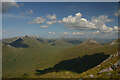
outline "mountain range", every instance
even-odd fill
[[[76,77],[72,75],[82,76],[79,74],[82,74],[103,62],[105,60],[111,55],[113,55],[119,52],[119,43],[120,39],[115,40],[111,42],[103,43],[105,44],[100,43],[93,39],[89,39],[85,41],[81,39],[46,39],[33,37],[25,36],[24,37],[20,37],[5,39],[2,40],[2,46],[3,56],[2,54],[3,60],[3,78],[18,78],[20,77],[25,78],[29,78],[52,77],[56,78],[57,76],[58,78],[62,77],[66,78],[66,77],[70,78],[71,77]],[[39,71],[43,71],[45,70],[45,74],[40,75],[36,75],[36,69],[39,73]],[[82,67],[85,70],[81,71]],[[79,66],[81,68],[79,68],[75,66]],[[75,67],[77,69],[72,68],[71,67]],[[81,72],[76,72],[76,71],[80,71]],[[70,68],[69,70],[68,67],[70,67]],[[89,63],[88,65],[86,64]],[[62,66],[65,65],[67,66]],[[86,68],[84,67],[87,66]]]

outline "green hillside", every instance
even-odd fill
[[[36,69],[38,68],[43,69],[47,67],[49,67],[56,63],[57,63],[56,55],[61,51],[67,48],[69,48],[73,46],[72,44],[61,42],[63,41],[55,41],[56,46],[51,46],[51,43],[42,43],[35,39],[36,38],[30,37],[23,37],[23,42],[21,42],[30,46],[28,48],[24,48],[20,47],[20,48],[13,47],[9,45],[3,45],[3,77],[19,77],[25,74],[26,73],[33,74],[35,70]]]
[[[106,59],[98,65],[97,66],[90,69],[84,72],[79,74],[79,73],[72,72],[70,71],[66,71],[66,70],[58,72],[54,72],[48,73],[41,75],[37,76],[39,75],[32,75],[28,77],[41,78],[47,78],[45,77],[50,78],[114,78],[119,79],[120,77],[119,78],[120,73],[119,75],[120,71],[120,52],[119,55],[117,54],[112,55]],[[109,68],[113,65],[116,64],[117,63],[119,68],[118,68],[114,70],[109,70],[107,68]],[[108,70],[108,71],[98,74],[98,73],[103,70],[106,69]]]
[[[93,39],[92,41],[94,42],[89,41],[89,40],[85,42],[78,45],[70,43],[70,42],[65,41],[62,39],[47,39],[37,38],[26,36],[25,37],[9,39],[5,39],[5,42],[3,39],[3,43],[4,42],[2,46],[3,47],[2,51],[3,49],[3,77],[20,77],[24,78],[29,77],[29,78],[34,77],[75,77],[75,75],[79,74],[75,72],[67,71],[59,71],[58,73],[53,71],[53,72],[38,76],[34,75],[35,74],[37,69],[42,70],[52,67],[62,61],[65,60],[76,58],[80,57],[81,58],[86,55],[93,55],[97,53],[103,53],[109,55],[114,54],[118,52],[118,44],[114,44],[112,45],[108,44],[102,45],[96,42],[95,43]],[[24,47],[24,45],[27,45],[27,47]]]
[[[68,59],[75,58],[79,56],[81,57],[85,55],[91,55],[97,53],[102,53],[109,54],[109,55],[117,53],[119,49],[118,48],[118,44],[111,45],[109,44],[102,45],[98,43],[83,43],[79,45],[69,49],[64,50],[60,55],[63,56],[60,58],[64,59]]]

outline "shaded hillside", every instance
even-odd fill
[[[75,77],[78,78],[80,77],[85,78],[90,78],[91,76],[89,75],[95,75],[92,77],[97,78],[114,78],[119,79],[120,78],[119,74],[120,76],[120,52],[115,54],[114,54],[109,57],[100,64],[97,66],[93,68],[88,70],[89,71],[84,72],[81,74],[76,75]],[[116,66],[115,65],[119,67],[115,68],[114,67]]]
[[[44,40],[44,43],[41,42],[36,39],[36,38],[25,36],[26,37],[22,37],[21,43],[29,45],[30,46],[26,48],[16,47],[17,46],[12,47],[7,44],[8,45],[2,45],[2,49],[3,53],[2,55],[3,67],[3,77],[24,77],[24,74],[34,74],[34,70],[38,68],[43,69],[47,67],[53,66],[55,64],[60,60],[55,56],[59,53],[64,50],[70,48],[74,46],[74,45],[67,43],[66,43],[62,41],[56,41],[55,44],[56,44],[55,46],[51,46],[51,43],[48,43],[47,40]],[[10,42],[9,41],[8,39],[8,42],[6,41],[8,43],[12,43],[13,42],[17,40],[17,38],[10,40]]]
[[[72,59],[66,60],[64,60],[55,65],[54,66],[54,67],[49,68],[42,70],[35,70],[38,72],[36,73],[37,75],[49,73],[51,72],[54,72],[65,71],[65,70],[74,72],[79,73],[81,73],[91,68],[96,66],[106,59],[107,57],[108,59],[109,55],[105,55],[104,53],[100,53],[98,54],[90,55],[86,55],[81,58],[80,57]]]
[[[23,48],[28,48],[30,46],[28,45],[23,43],[24,40],[22,38],[18,38],[18,39],[8,44],[11,45],[12,47]]]
[[[44,40],[40,38],[36,38],[39,42],[44,43],[45,41]]]
[[[99,77],[100,79],[103,78],[113,78],[117,80],[119,80],[120,76],[119,77],[120,74],[120,54],[119,57],[117,52],[117,54],[111,55],[106,59],[103,61],[98,65],[92,68],[91,68],[84,72],[79,74],[80,73],[77,73],[69,71],[63,70],[65,71],[54,72],[50,71],[52,72],[44,74],[37,76],[32,75],[29,77],[40,78],[93,78],[91,79],[96,78],[98,79]],[[116,63],[119,67],[119,68],[117,68],[114,70],[106,69],[109,68],[114,65],[116,65]],[[99,73],[100,72],[104,70],[105,69],[109,70],[107,72]]]

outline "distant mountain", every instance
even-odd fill
[[[98,42],[92,39],[89,39],[85,41],[81,44],[91,44],[89,45],[96,44],[100,44]]]
[[[116,39],[118,40],[115,40],[108,44],[111,45],[116,45],[120,44],[120,39]]]
[[[85,54],[90,55],[97,53],[101,53],[110,54],[110,55],[115,53],[118,52],[118,45],[114,45],[110,46],[107,44],[102,45],[104,44],[100,44],[96,41],[92,39],[89,39],[80,44],[72,48],[64,50],[60,55],[63,56],[60,58],[65,59],[69,59],[74,58],[80,56],[84,56]]]
[[[32,74],[34,75],[34,71],[37,69],[42,69],[42,70],[50,67],[58,63],[63,60],[66,60],[75,58],[82,57],[86,55],[93,55],[97,53],[103,53],[109,55],[113,54],[117,52],[118,52],[118,45],[111,45],[111,46],[107,44],[102,45],[100,44],[96,41],[92,39],[89,39],[85,41],[80,39],[45,39],[37,37],[23,36],[25,37],[20,37],[5,39],[2,41],[4,42],[2,46],[3,55],[3,77],[23,77],[23,78],[27,77]],[[75,60],[77,60],[76,58]],[[75,74],[74,72],[73,74]],[[63,74],[64,76],[64,73]]]
[[[25,48],[29,47],[29,45],[23,43],[24,40],[21,38],[19,38],[14,41],[8,44],[9,45],[13,46],[12,47]]]

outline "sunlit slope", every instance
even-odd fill
[[[64,71],[57,72],[53,72],[41,75],[31,75],[28,77],[39,78],[114,78],[119,79],[120,78],[119,74],[120,70],[120,67],[115,69],[116,70],[111,70],[107,69],[109,68],[113,65],[117,63],[119,66],[120,64],[120,56],[117,55],[119,54],[115,54],[113,55],[112,55],[106,59],[98,65],[97,66],[90,69],[84,72],[79,74],[80,73],[77,73],[69,71],[64,70]],[[106,72],[98,73],[101,71],[106,70],[104,69],[108,70]]]
[[[12,39],[10,42],[6,38],[6,42],[8,42],[10,43],[4,44],[3,45],[3,77],[33,77],[36,69],[43,69],[51,67],[56,64],[63,60],[71,59],[74,58],[81,57],[85,55],[90,55],[98,53],[113,54],[117,52],[118,52],[118,44],[115,44],[117,43],[111,45],[111,43],[103,45],[100,44],[94,40],[90,39],[81,44],[77,45],[74,45],[66,42],[61,39],[45,39],[39,38],[39,39],[32,37],[24,36],[26,37],[21,37],[20,40],[22,40],[16,43],[19,44],[24,44],[29,46],[23,48],[21,45],[18,46],[20,47],[13,47],[17,45],[16,44],[15,41],[19,39],[19,38]],[[66,70],[64,74],[64,72],[61,72],[61,77],[65,77],[63,76],[66,75],[70,77],[68,73],[70,73],[70,75],[74,74],[78,74],[72,72],[72,73],[68,71],[66,73]],[[49,72],[48,74],[42,75],[40,76],[47,77],[46,75],[50,74],[49,75],[51,78],[51,74]],[[59,73],[53,72],[52,73],[58,74],[58,77],[60,77]],[[14,43],[10,45],[7,44],[12,43],[12,40]]]
[[[50,45],[53,43],[47,43],[49,42],[42,43],[35,39],[36,38],[30,37],[22,37],[23,42],[21,43],[26,44],[30,47],[25,48],[19,47],[20,48],[16,47],[13,47],[9,45],[3,45],[3,76],[12,77],[19,77],[27,73],[28,74],[34,74],[35,69],[43,69],[47,67],[49,67],[55,64],[56,62],[57,64],[56,55],[61,51],[65,49],[73,46],[72,44],[61,42],[63,41],[55,41],[55,45],[53,46]]]
[[[118,48],[118,44],[109,45],[112,43],[102,45],[96,42],[94,43],[93,41],[93,43],[88,40],[79,45],[69,49],[64,50],[61,54],[60,54],[62,59],[64,59],[75,58],[79,56],[90,55],[97,53],[103,53],[111,55],[112,54],[117,53],[119,49]]]
[[[59,60],[64,60],[71,59],[84,56],[85,55],[92,55],[98,53],[104,53],[109,55],[113,54],[112,55],[117,53],[118,52],[119,40],[120,39],[116,40],[115,40],[112,42],[108,44],[102,45],[95,41],[91,39],[89,40],[88,40],[81,44],[75,47],[68,49],[67,49],[61,53],[59,54],[60,58]],[[88,75],[92,75],[90,74],[95,73],[96,76],[97,74],[100,70],[101,69],[107,68],[109,66],[115,63],[119,58],[118,57],[116,58],[117,57],[109,59],[107,62],[101,64],[101,67],[99,69],[95,68],[96,69],[93,68],[92,70],[94,71],[95,70],[95,72],[92,72],[91,69],[87,71],[88,72],[84,72],[81,74],[76,73],[74,72],[68,71],[64,70],[66,71],[54,72],[48,73],[41,75],[38,76],[34,75],[29,76],[29,77],[40,78],[46,78],[44,77],[51,78],[76,78],[85,77],[83,78],[87,77],[91,77]],[[110,44],[112,43],[112,45]],[[113,44],[114,43],[116,44]]]

